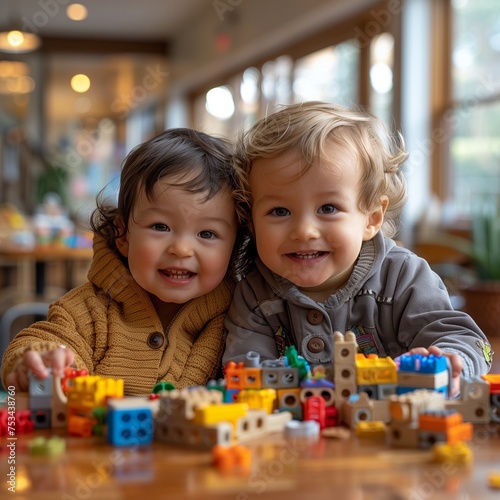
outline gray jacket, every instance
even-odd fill
[[[228,333],[223,363],[244,361],[247,351],[257,351],[263,359],[275,359],[281,356],[285,345],[293,344],[311,366],[331,363],[333,358],[333,332],[352,330],[356,335],[360,351],[394,358],[415,347],[427,347],[434,345],[447,352],[455,352],[462,356],[464,363],[463,375],[469,377],[484,374],[489,370],[490,359],[485,353],[486,337],[468,314],[452,308],[446,288],[440,278],[432,271],[427,262],[406,249],[397,246],[391,239],[384,238],[380,232],[373,240],[364,243],[357,262],[346,285],[332,295],[323,303],[319,303],[301,293],[294,284],[270,271],[258,259],[257,268],[238,284],[225,322]]]

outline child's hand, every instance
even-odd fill
[[[439,348],[431,345],[428,349],[424,348],[414,348],[409,351],[409,354],[420,354],[426,356],[430,354],[438,356],[445,355],[450,361],[452,373],[451,392],[450,396],[455,396],[459,393],[460,389],[460,379],[463,366],[463,360],[458,354],[454,353],[450,353],[444,352]]]
[[[38,379],[44,379],[48,377],[49,373],[48,368],[51,368],[53,375],[58,376],[63,376],[65,368],[73,363],[75,354],[64,346],[60,346],[55,349],[46,352],[28,351],[24,353],[23,357],[15,367],[13,371],[8,374],[5,381],[7,386],[11,385],[16,387],[17,391],[28,391],[29,385],[29,372],[32,372]]]

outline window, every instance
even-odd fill
[[[284,50],[282,54],[257,65],[248,67],[210,89],[200,89],[192,98],[193,124],[195,128],[234,139],[237,132],[247,128],[280,105],[310,100],[319,100],[347,105],[359,104],[366,105],[392,128],[398,128],[397,118],[394,114],[394,37],[390,32],[391,26],[382,26],[374,21],[377,9],[372,9],[359,17],[344,23],[341,28],[334,26]],[[215,95],[219,99],[214,106],[209,103]],[[396,16],[391,16],[392,21],[397,22]],[[224,102],[229,106],[227,114]]]
[[[442,196],[449,204],[449,208],[454,217],[465,219],[469,218],[478,199],[490,194],[500,194],[500,6],[497,0],[452,0],[450,6],[451,31],[449,56],[451,89],[448,105],[443,108],[441,122],[447,131],[445,145],[445,155],[449,160],[449,168],[445,172],[448,182],[443,183]]]

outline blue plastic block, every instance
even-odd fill
[[[114,409],[108,411],[106,419],[107,421],[107,439],[110,444],[117,446],[126,446],[143,445],[151,443],[153,439],[153,419],[152,412],[150,408]]]
[[[447,370],[447,358],[444,356],[438,356],[431,354],[429,356],[423,357],[421,361],[420,372],[423,373],[430,373],[434,374],[442,372]]]

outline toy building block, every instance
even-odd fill
[[[28,444],[28,448],[31,455],[38,456],[56,456],[62,454],[66,449],[66,443],[65,439],[55,436],[47,438],[40,436],[31,440]]]
[[[373,421],[380,421],[388,424],[391,420],[391,416],[389,406],[389,400],[373,400],[372,398],[370,408],[371,406],[371,415]]]
[[[500,374],[486,374],[481,377],[490,385],[490,392],[493,393],[500,393]]]
[[[248,474],[250,471],[252,460],[252,453],[250,449],[241,445],[234,445],[228,447],[217,445],[212,449],[212,457],[213,463],[217,469],[223,473],[244,474]]]
[[[174,416],[185,419],[192,420],[194,417],[196,407],[214,404],[222,404],[223,395],[220,391],[210,390],[204,387],[196,387],[194,388],[169,391],[160,393],[159,414],[160,412],[163,418],[169,418]]]
[[[325,402],[323,398],[319,396],[310,396],[305,400],[303,407],[303,417],[305,421],[312,420],[318,422],[320,430],[326,427],[326,423]]]
[[[471,441],[473,432],[472,424],[468,423],[463,423],[462,415],[457,412],[448,410],[438,412],[424,413],[419,416],[419,439],[420,447],[426,448],[431,446],[437,442],[445,442],[452,444],[459,442]]]
[[[344,440],[351,438],[351,430],[345,427],[341,426],[337,426],[335,427],[328,427],[322,430],[321,433],[322,437]]]
[[[248,351],[246,355],[244,363],[245,367],[250,368],[260,368],[260,354],[254,351]]]
[[[160,381],[154,385],[151,392],[154,394],[159,394],[160,392],[167,391],[175,390],[175,386],[172,383],[164,381]]]
[[[227,389],[238,389],[240,390],[244,388],[244,378],[243,373],[245,366],[243,362],[237,363],[231,361],[225,365],[224,369],[226,378],[226,385]]]
[[[295,346],[291,345],[285,348],[285,356],[288,362],[288,366],[295,368],[297,368],[298,372],[299,380],[301,380],[309,375],[310,371],[309,365],[306,360],[302,357],[298,356],[298,354]]]
[[[266,423],[268,433],[279,432],[283,432],[286,424],[288,422],[292,419],[293,416],[291,412],[287,411],[279,411],[281,412],[276,412],[266,416]]]
[[[363,438],[381,438],[385,439],[387,434],[386,426],[384,422],[377,421],[363,422],[361,421],[356,424],[355,428],[355,432],[358,437]]]
[[[277,396],[275,389],[245,389],[240,391],[237,398],[237,402],[247,404],[249,408],[256,409],[264,409],[269,414],[273,413]]]
[[[247,404],[243,403],[227,403],[223,404],[215,404],[195,408],[193,423],[200,425],[212,425],[224,421],[229,422],[235,425],[237,420],[247,414],[249,408]]]
[[[377,394],[375,398],[372,399],[374,399],[382,401],[383,400],[387,400],[391,395],[396,394],[397,390],[397,384],[379,384],[376,386],[377,390]],[[361,392],[359,389],[358,390]]]
[[[74,379],[77,377],[88,376],[88,370],[84,369],[78,370],[70,367],[66,367],[64,371],[64,376],[61,381],[62,388],[64,393],[67,394],[69,388],[72,384]]]
[[[31,410],[50,410],[52,402],[52,386],[53,382],[51,373],[46,379],[38,379],[34,374],[30,373],[29,376],[29,406]]]
[[[283,389],[297,387],[299,386],[299,372],[297,367],[289,367],[282,365],[275,365],[273,366],[269,363],[265,363],[261,369],[261,380],[262,388]]]
[[[373,413],[373,403],[369,398],[366,393],[361,393],[359,394],[354,394],[342,405],[342,421],[350,428],[354,429],[359,422],[368,421],[372,421],[373,419],[372,413]]]
[[[269,433],[267,426],[267,413],[263,410],[253,409],[249,409],[246,414],[236,419],[235,424],[235,432],[234,437],[237,442],[245,442],[255,438],[257,438]]]
[[[438,392],[422,389],[414,391],[401,395],[394,395],[389,398],[389,408],[391,416],[391,422],[410,423],[418,424],[418,418],[419,414],[425,411],[444,410],[444,395]]]
[[[337,400],[347,401],[351,395],[357,393],[356,374],[356,362],[357,344],[355,334],[349,330],[344,336],[341,332],[336,331],[334,334],[334,377]]]
[[[333,382],[325,378],[311,379],[313,378],[307,378],[301,381],[300,386],[302,390],[300,394],[301,402],[304,403],[309,396],[320,396],[325,402],[325,406],[333,406],[335,403],[335,386]]]
[[[374,354],[366,355],[358,353],[355,358],[356,366],[356,381],[358,385],[389,384],[393,384],[397,383],[397,366],[393,359],[389,357],[381,358]]]
[[[238,401],[238,396],[240,392],[240,389],[227,389],[224,394],[223,401],[225,403],[234,403]]]
[[[229,446],[233,445],[233,437],[234,433],[232,424],[228,422],[221,422],[212,426],[197,425],[188,420],[177,419],[173,419],[155,420],[155,440],[170,444],[180,445],[186,447],[210,450],[216,445]]]
[[[500,489],[500,473],[496,472],[494,473],[489,473],[488,476],[488,486],[493,489]]]
[[[284,389],[277,389],[277,402],[279,410],[287,410],[291,408],[296,408],[301,406],[301,390],[298,386],[294,388]]]
[[[261,368],[245,367],[242,374],[243,378],[243,389],[262,389],[261,372]]]
[[[481,378],[467,379],[461,378],[460,399],[445,400],[444,404],[446,409],[452,409],[457,411],[462,415],[465,422],[476,423],[490,423],[490,402],[489,385]]]
[[[98,376],[87,376],[76,377],[72,380],[72,384],[68,388],[68,411],[86,411],[90,412],[94,408],[106,405],[106,400],[111,397],[114,398],[119,398],[123,397],[123,379],[116,379]]]
[[[300,422],[295,420],[290,420],[285,426],[285,437],[294,439],[301,438],[313,439],[315,440],[319,438],[320,432],[320,427],[317,421],[308,420]]]
[[[462,442],[457,442],[452,444],[448,443],[435,443],[432,449],[434,462],[442,463],[448,463],[460,465],[471,465],[473,457],[472,451],[468,445]]]
[[[335,406],[326,406],[325,409],[325,427],[334,427],[339,425],[339,412]]]
[[[52,391],[51,410],[51,424],[52,428],[62,428],[66,427],[67,423],[67,397],[63,391],[62,378],[56,375],[53,379]]]
[[[144,406],[144,398],[123,398],[108,400],[108,410],[106,415],[107,431],[107,441],[111,444],[117,446],[126,446],[150,444],[153,439],[153,414],[150,406]]]
[[[15,425],[11,424],[9,418],[10,412],[6,409],[0,409],[0,436],[8,436],[12,431],[15,435],[28,433],[33,431],[34,427],[34,423],[32,420],[32,412],[29,410],[17,410],[17,407],[14,413],[14,419]]]
[[[38,410],[31,410],[31,420],[33,421],[35,429],[45,429],[50,428],[51,424],[51,409],[40,409]]]
[[[93,417],[85,415],[69,414],[67,423],[68,421],[67,431],[68,435],[73,436],[88,438],[92,436],[93,432],[93,428],[96,423],[96,421]]]
[[[398,379],[397,394],[401,394],[418,389],[428,389],[440,392],[442,392],[447,398],[450,379],[448,371],[444,371],[434,374],[398,371]]]
[[[406,372],[434,374],[449,370],[447,358],[442,355],[438,356],[431,354],[427,355],[427,356],[419,354],[405,354],[400,357],[399,372]]]
[[[388,441],[390,446],[398,448],[419,448],[419,431],[417,423],[396,421],[391,421],[388,426]]]

